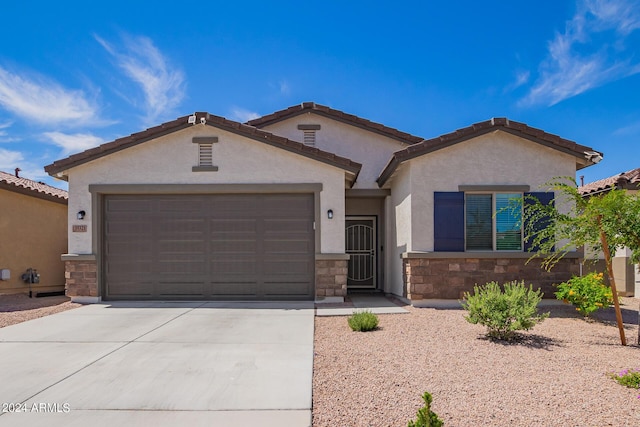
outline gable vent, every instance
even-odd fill
[[[315,130],[304,130],[303,133],[303,142],[305,145],[314,146],[316,138],[316,134]]]
[[[192,140],[193,143],[198,144],[198,164],[192,168],[192,172],[206,172],[217,171],[218,167],[213,164],[213,144],[218,142],[218,137],[214,136],[210,137],[194,137]]]
[[[314,146],[316,141],[316,131],[322,127],[318,124],[298,124],[298,130],[303,130],[303,144],[310,146]]]
[[[201,143],[199,146],[199,166],[213,166],[213,161],[212,144],[208,144]]]

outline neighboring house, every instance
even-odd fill
[[[43,183],[20,177],[18,168],[14,175],[0,171],[0,270],[4,270],[5,279],[0,279],[0,294],[33,293],[31,294],[65,291],[65,273],[64,264],[59,257],[67,251],[67,192]],[[35,270],[33,282],[39,274],[39,283],[27,283],[21,277],[30,269]]]
[[[593,164],[593,158],[601,155],[592,149],[506,118],[493,119],[429,140],[314,103],[304,103],[242,124],[200,111],[60,160],[44,168],[50,175],[70,181],[69,253],[63,256],[68,270],[67,293],[77,300],[122,299],[294,299],[341,300],[349,290],[381,291],[404,298],[418,305],[429,299],[456,299],[479,282],[523,279],[550,292],[552,284],[566,279],[579,270],[579,254],[569,254],[551,274],[540,270],[538,260],[525,265],[530,255],[523,244],[520,216],[495,212],[511,199],[530,192],[547,201],[553,195],[536,192],[541,185],[556,176],[575,175],[576,170]],[[87,212],[83,221],[75,218],[78,211]],[[86,232],[73,232],[76,226],[86,226]]]
[[[614,277],[618,291],[622,295],[629,296],[640,295],[640,273],[637,263],[635,266],[630,262],[631,252],[628,248],[624,248],[617,251],[612,259],[612,264]],[[580,186],[578,190],[582,195],[586,197],[605,193],[613,189],[623,189],[632,194],[637,193],[640,188],[640,168],[632,170],[584,185]],[[595,267],[596,271],[605,272],[606,268],[604,261],[604,254],[600,253],[598,256],[598,261]]]

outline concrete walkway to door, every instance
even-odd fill
[[[0,404],[8,404],[0,414],[0,425],[19,426],[111,426],[115,425],[160,427],[181,425],[198,426],[224,425],[311,426],[314,309],[313,302],[290,303],[148,302],[122,302],[91,305],[0,329],[0,359],[2,363],[2,380],[0,384]]]

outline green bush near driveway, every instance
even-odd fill
[[[348,323],[350,327],[353,331],[358,331],[363,332],[370,331],[376,328],[378,325],[379,320],[377,316],[369,311],[366,310],[361,312],[354,312],[353,315],[348,318]]]

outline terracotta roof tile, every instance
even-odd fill
[[[580,162],[581,167],[588,166],[591,160],[587,158],[585,152],[594,151],[593,149],[536,128],[531,127],[524,123],[512,121],[507,118],[495,118],[485,121],[479,122],[467,127],[415,144],[395,153],[380,175],[377,181],[380,187],[390,178],[401,163],[408,160],[490,132],[501,130],[575,156]]]
[[[16,177],[15,175],[0,171],[0,182],[3,188],[16,190],[24,194],[30,194],[39,197],[46,196],[43,198],[52,199],[58,199],[57,201],[66,203],[68,199],[68,192],[64,190],[54,187],[44,183],[21,177]]]
[[[312,112],[358,127],[392,138],[408,144],[414,144],[422,141],[424,138],[406,133],[394,128],[375,122],[322,105],[311,102],[304,102],[304,103],[287,108],[246,122],[246,124],[259,128],[308,112]]]
[[[362,165],[349,159],[326,152],[253,127],[204,112],[196,112],[196,121],[199,125],[201,118],[205,119],[207,125],[241,135],[291,152],[342,168],[353,173],[357,176]],[[46,172],[53,175],[71,168],[144,142],[190,127],[195,125],[188,123],[188,116],[184,116],[177,119],[115,140],[56,161],[44,168]]]
[[[582,195],[591,195],[603,192],[605,192],[614,188],[623,189],[640,189],[640,167],[632,170],[599,180],[579,187],[578,190]]]

